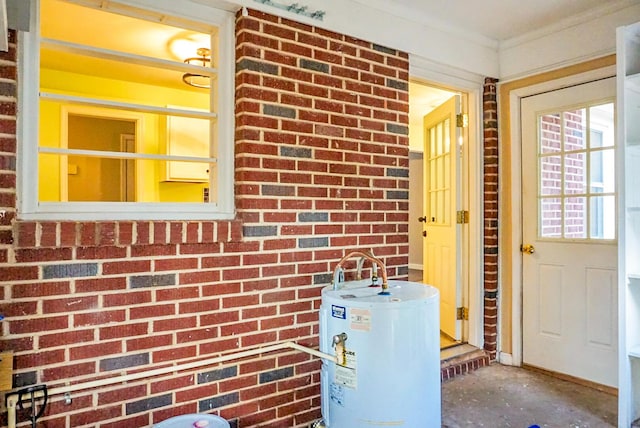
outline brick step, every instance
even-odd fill
[[[476,348],[470,345],[463,344],[456,347],[441,351],[441,381],[443,382],[451,379],[456,376],[468,373],[482,367],[487,367],[490,363],[489,355],[485,350]]]

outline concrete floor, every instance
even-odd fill
[[[481,368],[468,374],[459,376],[442,384],[442,428],[471,427],[504,427],[527,428],[537,424],[540,428],[548,427],[567,428],[596,428],[615,427],[617,423],[617,397],[600,391],[529,370],[495,364],[488,367]]]

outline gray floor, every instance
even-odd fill
[[[541,427],[576,428],[596,428],[615,427],[617,423],[617,398],[612,395],[525,369],[494,364],[444,382],[442,386],[442,426],[447,428],[462,427],[505,427],[528,428],[535,425]]]

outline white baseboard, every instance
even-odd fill
[[[423,265],[421,264],[415,264],[409,263],[408,267],[412,270],[423,270]]]
[[[512,354],[501,352],[499,354],[498,360],[501,364],[506,365],[512,366],[514,365],[513,358]]]

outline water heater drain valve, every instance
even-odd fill
[[[336,360],[339,365],[346,366],[347,362],[346,359],[346,350],[345,343],[347,339],[347,334],[344,332],[333,336],[333,346],[335,349],[336,356]]]

